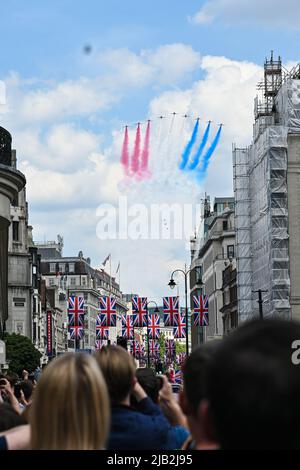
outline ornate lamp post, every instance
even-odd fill
[[[185,283],[185,309],[186,329],[186,354],[188,357],[189,351],[189,340],[188,319],[188,315],[187,294],[187,277],[188,275],[191,271],[191,269],[187,270],[177,269],[172,272],[171,277],[171,278],[168,284],[171,289],[174,289],[177,284],[174,280],[173,276],[178,272],[182,273],[184,275]]]

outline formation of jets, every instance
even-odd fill
[[[157,118],[162,120],[167,118],[169,116],[165,115],[167,116],[159,115],[161,116],[157,116]],[[192,117],[190,115],[186,114],[185,114],[181,116],[184,118]],[[138,122],[134,124],[134,126],[143,124],[143,122]],[[178,113],[174,112],[170,114],[174,116],[178,115]],[[194,119],[197,121],[201,120],[200,116]],[[153,121],[152,120],[149,119],[145,122],[149,123]],[[209,123],[211,123],[214,121],[210,120],[205,122]],[[221,127],[225,125],[222,123],[219,124],[220,128]],[[127,125],[123,127],[125,128],[132,127]]]

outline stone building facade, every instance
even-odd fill
[[[223,304],[223,272],[229,265],[235,262],[234,202],[234,198],[230,197],[226,198],[215,198],[212,212],[210,209],[210,199],[207,197],[203,204],[202,219],[197,236],[191,238],[191,261],[190,288],[191,306],[192,304],[192,296],[203,294],[208,295],[209,299],[209,326],[201,327],[197,326],[192,328],[192,347],[211,339],[220,338],[224,335],[224,317],[222,312]]]

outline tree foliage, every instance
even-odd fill
[[[176,354],[185,353],[186,351],[186,345],[178,342],[177,340],[176,343]]]
[[[24,369],[30,372],[34,371],[40,364],[41,353],[35,348],[30,339],[24,336],[15,333],[11,334],[4,334],[4,340],[6,344],[6,356],[9,366],[9,370],[20,375]]]

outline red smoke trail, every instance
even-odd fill
[[[150,175],[148,168],[149,156],[150,135],[150,121],[148,121],[145,137],[143,150],[142,153],[141,164],[140,175],[146,177]]]
[[[141,135],[140,132],[140,123],[138,123],[136,132],[136,136],[135,141],[133,155],[132,153],[131,167],[132,173],[133,173],[137,174],[139,170],[139,166],[140,148]]]
[[[124,139],[123,144],[121,158],[121,162],[124,167],[125,174],[128,175],[129,173],[129,153],[128,149],[129,145],[128,128],[126,125],[125,130]]]

